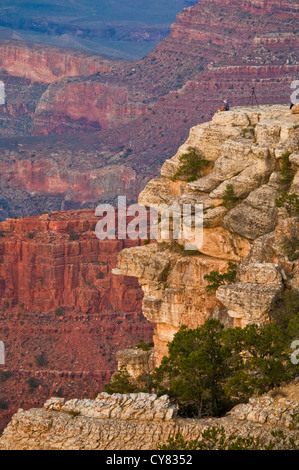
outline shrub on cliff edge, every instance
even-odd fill
[[[179,157],[179,167],[173,178],[174,180],[179,179],[187,180],[188,182],[195,181],[200,175],[201,170],[208,166],[209,162],[203,158],[198,154],[194,148],[188,146],[188,152],[184,154]]]

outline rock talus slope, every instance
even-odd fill
[[[260,324],[266,321],[269,309],[286,287],[298,288],[298,261],[289,259],[280,244],[296,222],[284,208],[277,208],[276,199],[281,195],[282,183],[281,167],[283,159],[289,159],[288,165],[295,176],[288,192],[299,195],[298,186],[299,115],[292,115],[287,105],[255,107],[237,107],[228,112],[216,113],[211,121],[191,128],[189,137],[172,159],[166,161],[161,170],[161,177],[151,180],[139,196],[139,203],[157,208],[161,204],[178,204],[181,208],[185,204],[203,204],[203,242],[194,253],[184,249],[186,239],[172,240],[163,240],[161,234],[157,244],[123,250],[120,254],[117,268],[113,272],[137,277],[144,292],[143,313],[152,322],[156,323],[154,339],[157,364],[167,352],[167,344],[181,325],[197,327],[210,317],[220,318],[224,323],[235,326],[243,326],[252,322]],[[191,146],[209,165],[195,181],[190,182],[175,176],[180,164],[180,158]],[[212,271],[226,272],[229,260],[237,265],[237,275],[235,283],[220,286],[215,294],[206,291],[208,281],[203,278]],[[233,190],[234,200],[232,205],[227,205],[225,197],[228,187]]]

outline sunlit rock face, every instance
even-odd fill
[[[227,112],[217,112],[211,121],[192,128],[189,137],[172,159],[166,161],[161,170],[162,177],[150,181],[140,195],[139,202],[157,209],[159,205],[175,203],[182,207],[185,203],[203,204],[203,240],[196,251],[189,252],[183,248],[188,239],[184,238],[184,231],[180,240],[173,240],[171,229],[169,240],[157,239],[158,243],[123,250],[119,255],[116,272],[137,277],[144,292],[143,313],[152,322],[156,323],[155,336],[155,356],[157,364],[167,352],[167,343],[183,324],[193,328],[202,324],[209,317],[219,318],[227,325],[244,326],[249,323],[261,324],[267,321],[269,309],[287,285],[298,289],[297,260],[289,260],[281,245],[285,236],[290,236],[297,221],[288,214],[285,208],[278,208],[276,202],[281,190],[281,161],[288,154],[290,168],[294,171],[293,181],[290,185],[290,192],[298,194],[298,182],[299,116],[290,112],[289,106],[275,105],[256,107],[237,107]],[[180,166],[180,158],[190,147],[194,148],[198,154],[209,162],[207,168],[192,183],[175,176]],[[235,282],[220,286],[215,294],[207,292],[207,280],[203,277],[213,271],[226,272],[229,260],[237,265]],[[228,187],[232,189],[235,200],[229,206],[225,199]]]

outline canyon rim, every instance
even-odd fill
[[[0,143],[0,431],[0,450],[155,450],[164,443],[164,450],[205,444],[208,433],[224,433],[227,450],[238,434],[244,448],[274,448],[273,436],[283,436],[276,448],[299,448],[297,423],[299,402],[298,375],[292,345],[299,340],[299,112],[298,1],[254,0],[241,3],[233,0],[176,1],[184,8],[171,27],[149,18],[147,24],[105,22],[98,11],[82,13],[77,2],[65,2],[70,14],[47,10],[43,4],[28,3],[26,12],[16,1],[14,21],[10,7],[5,9],[0,29]],[[200,336],[209,325],[221,325],[221,353],[227,351],[223,372],[233,365],[236,377],[233,390],[224,380],[218,388],[216,373],[202,400],[209,404],[202,415],[195,413],[190,376],[186,394],[183,386],[184,370],[177,368],[178,387],[172,387],[170,365],[176,338],[191,331]],[[138,215],[128,211],[138,202],[144,208],[143,221],[135,222],[134,235],[143,223],[144,237],[120,236],[121,225],[132,226]],[[99,227],[109,207],[115,208],[120,196],[125,196],[127,205],[113,212],[113,235],[107,225],[107,238],[99,236]],[[110,53],[105,40],[114,41],[119,51],[147,50],[144,56]],[[201,231],[190,250],[190,235],[197,233],[194,218],[198,206],[202,210]],[[156,211],[157,238],[150,235],[150,208]],[[196,356],[202,366],[200,340],[183,367]],[[117,13],[127,15],[132,2],[124,0]],[[177,209],[167,220],[169,230],[165,238],[165,212],[169,207]],[[243,347],[233,351],[232,345],[238,336]],[[221,407],[215,412],[219,391],[223,392]],[[27,19],[33,5],[37,10],[33,19]],[[221,108],[225,98],[230,106]]]

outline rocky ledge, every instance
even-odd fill
[[[277,207],[276,199],[280,197],[284,186],[283,171],[292,176],[287,189],[289,194],[299,195],[299,114],[291,114],[289,106],[273,105],[256,107],[236,107],[227,112],[217,112],[211,121],[191,128],[189,137],[173,158],[165,162],[161,171],[161,177],[151,180],[139,196],[139,203],[149,207],[159,208],[163,215],[162,204],[203,204],[203,244],[191,252],[184,250],[185,238],[178,240],[159,238],[157,244],[126,249],[121,252],[115,273],[137,277],[144,292],[143,313],[152,322],[157,324],[154,336],[156,364],[167,352],[167,343],[183,324],[193,328],[201,325],[209,317],[219,318],[226,324],[232,326],[244,326],[249,323],[263,324],[267,319],[267,312],[286,287],[298,290],[299,284],[298,270],[299,261],[282,249],[282,243],[298,229],[297,219],[284,207]],[[184,177],[179,176],[180,158],[189,151],[190,147],[207,163],[201,174],[189,181]],[[237,265],[236,282],[218,287],[216,294],[207,291],[207,282],[204,277],[212,271],[226,272],[229,260]]]
[[[271,432],[280,429],[285,435],[294,439],[298,438],[296,431],[289,428],[298,407],[298,394],[295,396],[288,392],[295,386],[291,385],[286,387],[276,398],[267,395],[256,399],[251,399],[249,405],[238,405],[225,417],[196,420],[178,418],[176,409],[167,396],[159,397],[144,393],[124,395],[117,394],[113,395],[102,393],[94,400],[70,400],[66,402],[61,398],[52,398],[46,402],[43,409],[20,410],[14,416],[0,439],[0,450],[20,449],[28,450],[138,450],[157,449],[158,445],[179,433],[187,440],[200,438],[203,431],[212,427],[223,427],[228,437],[234,435],[244,437],[253,436],[260,439],[261,443],[267,443],[271,438]]]

